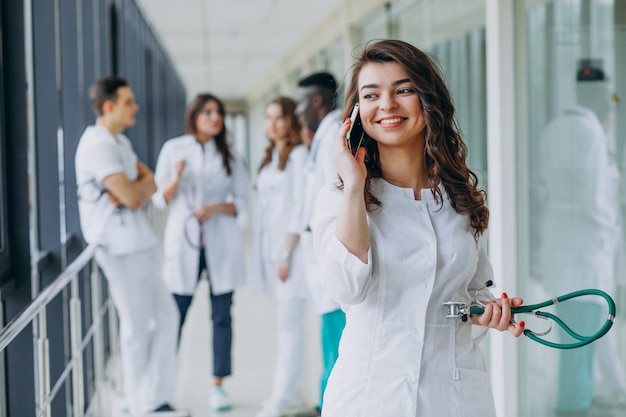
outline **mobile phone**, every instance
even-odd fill
[[[352,147],[351,140],[350,142],[351,133],[355,125],[358,114],[359,106],[358,101],[354,106],[352,112],[351,111],[350,121],[351,121],[349,130],[348,131],[346,137],[346,141],[349,149],[353,154],[357,151],[355,150],[353,153]]]

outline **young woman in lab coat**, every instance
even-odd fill
[[[210,409],[218,410],[230,409],[230,402],[222,386],[222,379],[231,374],[231,349],[232,337],[231,310],[233,291],[245,282],[243,233],[237,222],[237,215],[245,212],[248,202],[249,185],[247,169],[243,160],[229,145],[224,121],[225,115],[224,106],[219,99],[209,94],[199,94],[188,107],[185,121],[188,134],[168,140],[162,147],[155,172],[155,179],[158,189],[152,199],[157,207],[170,207],[164,237],[163,276],[179,307],[181,329],[201,273],[206,270],[209,280],[213,327],[213,361],[214,387],[209,396]]]
[[[360,103],[359,117],[351,136],[358,142],[363,133],[363,144],[354,157],[345,143],[351,120],[347,118],[339,132],[334,162],[342,181],[342,187],[328,186],[319,195],[313,227],[316,254],[322,270],[322,283],[327,294],[339,302],[346,313],[346,326],[341,339],[338,359],[332,371],[325,394],[322,417],[453,416],[496,417],[490,381],[478,343],[482,326],[508,331],[517,337],[523,332],[523,322],[513,325],[510,307],[522,304],[521,298],[493,298],[488,291],[479,289],[494,275],[485,250],[484,234],[488,221],[484,192],[478,188],[476,176],[465,166],[466,148],[456,128],[453,105],[442,78],[427,56],[415,47],[400,41],[386,40],[368,44],[354,67],[344,106],[344,118],[349,116],[355,103]],[[472,315],[468,322],[446,318],[445,301],[463,301],[469,305],[475,295],[486,304],[484,315]]]
[[[304,308],[308,294],[301,257],[299,241],[300,220],[299,211],[302,192],[300,184],[301,173],[306,160],[308,151],[301,138],[301,125],[295,111],[297,103],[288,97],[278,97],[270,102],[265,108],[265,128],[269,143],[256,180],[255,241],[252,260],[253,267],[249,282],[252,289],[268,293],[273,297],[276,323],[276,359],[271,397],[259,412],[256,417],[279,417],[290,411],[298,411],[303,404],[304,396],[303,330]]]

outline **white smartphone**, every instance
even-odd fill
[[[352,152],[352,148],[350,139],[351,135],[351,132],[355,124],[358,113],[359,107],[358,101],[354,106],[350,117],[351,124],[346,136],[347,145],[351,152]]]

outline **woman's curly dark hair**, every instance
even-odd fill
[[[459,213],[468,215],[476,240],[484,232],[488,225],[489,211],[485,204],[486,200],[486,192],[478,188],[478,177],[466,166],[467,148],[461,137],[454,115],[454,108],[450,94],[439,71],[433,62],[424,52],[405,42],[397,40],[380,40],[368,44],[352,68],[352,74],[346,93],[343,111],[343,119],[349,117],[352,108],[358,101],[358,78],[363,67],[369,63],[387,63],[394,62],[403,67],[418,94],[426,123],[424,156],[429,186],[437,202],[443,204],[443,196],[437,184],[442,183],[450,199],[451,206]],[[353,130],[352,137],[359,137],[364,134],[363,144],[366,150],[365,162],[368,173],[365,189],[365,200],[370,211],[381,206],[380,201],[371,193],[370,184],[371,179],[382,176],[377,143],[357,123]]]

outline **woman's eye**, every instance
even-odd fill
[[[398,90],[398,94],[409,94],[413,92],[412,88],[406,87]]]
[[[362,98],[367,100],[370,99],[376,98],[376,94],[372,93],[368,93],[364,95],[363,96]]]

